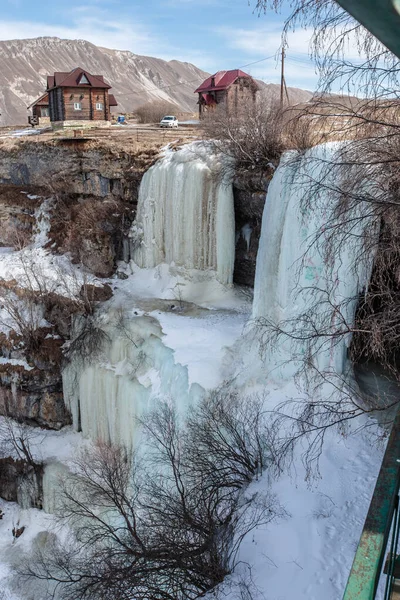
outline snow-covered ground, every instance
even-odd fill
[[[237,558],[239,567],[232,581],[250,580],[263,599],[274,600],[338,600],[342,598],[380,467],[385,445],[374,437],[377,427],[369,425],[364,431],[358,428],[368,420],[363,417],[350,426],[346,436],[333,430],[326,437],[319,463],[319,474],[309,480],[302,460],[305,444],[299,446],[295,452],[292,466],[276,480],[269,478],[267,474],[251,485],[251,490],[263,490],[275,493],[288,515],[253,532],[244,539]],[[281,388],[271,387],[267,404],[268,408],[288,398],[298,397],[298,391],[291,383]]]
[[[36,129],[31,127],[24,129],[11,131],[1,136],[0,137],[21,137],[41,134],[44,129]]]

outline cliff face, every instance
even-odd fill
[[[238,284],[253,287],[255,277],[256,263],[259,241],[261,233],[261,224],[266,195],[270,179],[268,176],[257,177],[247,176],[243,176],[235,179],[233,188],[234,192],[236,243],[234,275],[234,282]]]
[[[152,100],[164,99],[176,103],[183,111],[195,111],[197,99],[193,92],[197,84],[201,83],[208,74],[189,63],[177,61],[166,61],[156,58],[136,55],[130,52],[101,48],[84,40],[65,40],[53,37],[41,37],[33,39],[4,41],[0,42],[0,91],[1,125],[22,124],[27,123],[27,107],[42,94],[46,87],[46,76],[57,71],[68,71],[78,66],[87,69],[91,74],[102,74],[112,87],[112,93],[116,96],[119,106],[118,111],[131,112],[140,105]]]
[[[124,237],[135,215],[139,184],[143,172],[154,159],[154,151],[145,151],[136,155],[103,149],[75,148],[56,143],[47,145],[27,141],[0,147],[0,246],[13,246],[18,250],[32,244],[37,250],[42,244],[56,255],[68,254],[73,263],[81,263],[96,277],[110,277],[115,271],[116,263],[122,256]],[[89,314],[97,302],[107,300],[113,292],[109,286],[100,287],[87,283],[70,296],[70,290],[48,289],[45,276],[39,266],[29,263],[29,252],[23,264],[19,264],[18,254],[14,255],[15,267],[0,278],[0,413],[33,425],[57,429],[69,424],[72,419],[64,404],[61,375],[63,356],[61,346],[70,339],[72,322],[75,315]],[[39,238],[41,211],[46,204],[48,224],[43,241]],[[25,313],[42,315],[35,330],[24,321]],[[14,322],[10,329],[7,325],[10,319]]]
[[[117,260],[123,259],[123,252],[130,226],[136,214],[138,190],[143,173],[155,159],[155,149],[135,154],[103,148],[93,148],[84,144],[78,148],[55,140],[49,144],[30,141],[20,141],[0,148],[0,245],[20,248],[31,243],[37,233],[39,213],[44,202],[48,202],[48,230],[43,244],[55,254],[71,256],[73,262],[82,264],[96,277],[110,277],[115,271]],[[34,332],[25,333],[17,328],[8,333],[0,333],[0,414],[8,415],[34,425],[58,429],[70,423],[72,418],[64,404],[61,376],[63,357],[62,346],[71,339],[71,326],[75,315],[90,315],[95,303],[109,299],[113,292],[109,286],[99,287],[86,283],[82,294],[68,300],[62,291],[37,290],[26,286],[19,276],[0,278],[0,290],[3,306],[13,302],[25,302],[31,312],[41,311],[43,322]],[[263,208],[270,177],[242,177],[234,181],[234,195],[236,243],[234,282],[253,287]],[[32,267],[24,265],[25,271]]]
[[[46,187],[50,191],[62,191],[74,194],[90,195],[103,198],[110,196],[127,199],[131,197],[133,191],[129,184],[128,177],[131,169],[134,165],[134,158],[130,155],[122,153],[113,154],[112,152],[85,148],[78,150],[59,143],[50,145],[27,142],[10,147],[0,147],[0,183],[21,186],[29,186]]]
[[[16,227],[30,235],[32,231],[35,202],[32,196],[53,197],[49,246],[61,253],[70,252],[74,262],[81,262],[92,272],[101,277],[109,277],[114,272],[116,261],[122,257],[123,237],[135,215],[139,185],[143,172],[154,159],[155,150],[144,151],[135,155],[103,149],[75,148],[58,143],[48,145],[27,142],[0,148],[0,217],[7,226],[0,235],[0,242],[7,246],[7,232],[15,233]],[[27,194],[31,199],[27,202]]]

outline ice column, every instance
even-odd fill
[[[295,321],[311,307],[317,307],[312,317],[313,321],[334,331],[337,322],[340,327],[335,308],[340,305],[347,323],[353,323],[357,296],[367,283],[370,275],[373,257],[362,263],[354,260],[362,243],[361,228],[353,228],[352,234],[333,256],[327,260],[323,242],[325,225],[332,216],[333,197],[329,190],[337,184],[338,170],[332,167],[339,145],[330,143],[310,149],[301,157],[292,152],[284,156],[269,186],[263,216],[262,229],[257,259],[253,311],[253,318],[262,325],[267,321],[288,330],[292,328]],[[271,370],[276,369],[277,378],[291,377],[297,369],[294,357],[301,358],[307,350],[306,341],[290,339],[284,336],[279,339],[278,347],[268,347],[266,354],[267,364]],[[346,348],[350,340],[348,336],[338,344],[333,341],[324,344],[312,359],[319,370],[342,373],[346,360]],[[293,320],[291,326],[288,320]]]
[[[235,246],[235,226],[232,184],[228,177],[222,174],[223,159],[212,153],[211,146],[204,143],[192,143],[175,152],[170,151],[145,173],[140,186],[137,218],[131,230],[132,250],[132,258],[137,265],[144,268],[150,268],[162,263],[171,263],[191,269],[215,271],[220,282],[225,284],[232,283]]]

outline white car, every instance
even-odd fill
[[[178,127],[178,120],[176,116],[164,116],[162,120],[160,122],[160,127],[170,127],[168,128]]]

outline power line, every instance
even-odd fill
[[[157,87],[151,88],[147,88],[148,91],[157,91],[165,89],[170,89],[175,87],[179,87],[183,84],[189,84],[203,81],[203,79],[199,77],[193,80],[184,80],[176,84],[168,85]],[[276,54],[269,56],[238,67],[240,69],[260,63],[275,57]],[[123,94],[118,94],[118,97],[134,95],[138,92],[130,92]]]
[[[312,65],[314,64],[312,60],[310,58],[309,60],[296,57],[297,56],[290,56],[292,57],[288,58],[289,61],[298,63],[303,64]]]

